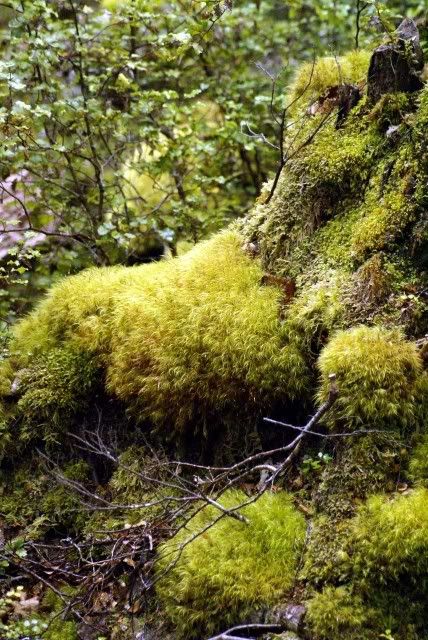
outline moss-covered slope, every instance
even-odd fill
[[[144,433],[152,444],[160,443],[186,457],[236,458],[280,436],[267,432],[260,417],[277,412],[298,424],[327,396],[329,374],[335,372],[340,396],[321,427],[329,437],[322,451],[318,440],[309,443],[286,482],[292,496],[267,494],[253,509],[254,528],[226,519],[185,551],[168,580],[158,588],[159,605],[180,639],[199,637],[290,596],[306,605],[309,638],[331,640],[377,639],[416,640],[428,637],[426,618],[427,443],[426,418],[428,405],[426,365],[427,303],[428,92],[386,95],[373,105],[363,96],[343,121],[337,122],[337,102],[326,98],[331,83],[337,83],[337,60],[331,59],[303,69],[292,89],[295,99],[285,142],[288,156],[275,190],[271,182],[246,220],[200,244],[183,256],[140,267],[92,269],[58,283],[30,315],[15,326],[9,357],[0,372],[1,447],[5,468],[17,461],[18,452],[30,457],[30,444],[48,445],[66,460],[75,454],[60,449],[69,431],[78,431],[94,410],[109,413],[111,428],[127,433],[126,445]],[[355,52],[339,62],[348,83],[364,79],[369,57]],[[1,500],[9,518],[23,519],[8,501],[8,489]],[[210,513],[205,509],[189,526],[199,526]],[[308,517],[307,528],[292,504],[292,499]],[[57,503],[55,495],[43,508],[52,515]],[[308,74],[317,81],[306,96]],[[107,489],[115,491],[115,475]]]

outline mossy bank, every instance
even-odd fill
[[[144,437],[152,448],[193,461],[229,463],[289,436],[267,427],[262,419],[268,413],[299,425],[327,398],[330,373],[335,373],[340,396],[320,427],[325,438],[309,440],[288,477],[248,509],[249,525],[226,518],[186,548],[168,577],[160,581],[154,601],[174,638],[202,638],[290,599],[307,607],[306,628],[309,638],[328,640],[380,639],[413,640],[427,638],[426,599],[428,505],[426,416],[428,407],[426,363],[427,305],[428,91],[386,94],[374,105],[364,95],[339,123],[336,102],[318,99],[337,81],[338,60],[327,59],[301,71],[289,93],[296,98],[286,140],[288,157],[275,189],[268,183],[249,217],[180,256],[149,265],[88,270],[57,283],[31,314],[16,325],[0,375],[0,412],[2,465],[9,474],[0,503],[5,522],[27,532],[38,519],[37,534],[69,531],[83,536],[91,524],[72,518],[74,504],[50,487],[42,502],[19,508],[14,501],[25,492],[25,473],[31,473],[35,448],[51,452],[68,473],[125,499],[126,480],[105,469],[103,481],[70,444],[83,430],[95,430],[103,415],[130,463]],[[360,51],[339,61],[347,82],[363,87],[370,56]],[[190,520],[190,533],[211,515],[208,507]],[[180,534],[159,548],[160,556],[183,540]],[[147,495],[147,487],[131,486],[132,501]],[[317,81],[305,96],[308,73]],[[228,493],[223,506],[238,495]]]

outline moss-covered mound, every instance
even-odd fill
[[[178,638],[198,638],[210,635],[222,625],[232,625],[246,619],[253,611],[277,604],[290,590],[295,581],[297,566],[305,537],[306,525],[303,517],[293,506],[290,496],[284,492],[275,494],[266,493],[256,502],[240,510],[249,520],[248,524],[226,517],[209,527],[218,514],[212,507],[206,507],[193,518],[187,527],[160,548],[159,575],[170,563],[174,568],[158,581],[157,594]],[[228,509],[245,502],[246,496],[240,492],[229,491],[222,500],[222,505]],[[198,531],[205,532],[193,542],[183,547]]]
[[[298,457],[284,482],[295,491],[294,500],[312,520],[308,529],[307,544],[302,546],[306,526],[287,493],[267,494],[245,510],[250,526],[226,516],[176,555],[178,546],[213,517],[211,508],[203,509],[178,536],[161,547],[160,572],[170,556],[178,560],[171,573],[159,582],[157,600],[180,638],[199,638],[288,598],[292,584],[294,600],[306,603],[309,638],[336,640],[421,640],[428,637],[425,611],[427,598],[427,438],[428,380],[426,372],[427,296],[428,90],[385,95],[374,105],[364,97],[338,120],[340,88],[329,89],[345,80],[363,93],[368,56],[361,51],[339,61],[328,59],[303,69],[292,87],[294,102],[284,144],[287,156],[279,179],[268,184],[251,214],[238,225],[220,233],[180,257],[133,268],[90,269],[57,284],[31,314],[15,326],[8,359],[0,369],[0,441],[6,471],[15,463],[20,496],[25,490],[17,452],[25,450],[27,468],[34,442],[52,448],[63,443],[67,434],[109,415],[108,431],[126,433],[127,468],[146,463],[140,449],[142,432],[151,446],[162,445],[189,458],[203,457],[235,459],[266,444],[282,444],[289,436],[287,430],[268,432],[261,417],[277,413],[298,426],[327,397],[330,373],[336,374],[339,396],[320,428],[327,439],[306,440],[306,468]],[[82,532],[108,525],[107,518],[84,524],[69,521],[74,506],[59,492],[30,507],[28,519],[49,518],[54,527]],[[103,485],[104,494],[122,501],[131,496],[146,498],[148,487],[129,485],[117,470]],[[10,521],[24,527],[25,514],[7,502],[13,491],[6,482],[3,499]],[[76,455],[71,447],[60,454],[69,461]],[[238,494],[224,496],[226,508]],[[303,91],[311,77],[314,83],[309,92]]]
[[[340,543],[341,549],[336,553],[341,568],[341,586],[327,585],[308,601],[308,626],[316,638],[332,640],[361,638],[367,640],[380,638],[387,628],[395,639],[426,638],[428,631],[425,612],[428,594],[426,580],[427,571],[428,493],[426,489],[418,489],[392,499],[381,495],[372,496],[359,510],[355,518],[347,522],[342,531]]]
[[[72,421],[73,415],[91,402],[96,384],[105,379],[105,389],[114,397],[119,398],[138,421],[149,420],[152,425],[163,428],[166,439],[178,431],[213,430],[229,416],[255,416],[264,407],[282,398],[294,398],[305,389],[308,373],[307,366],[298,348],[286,340],[280,317],[281,292],[275,287],[262,284],[262,270],[259,262],[248,257],[241,248],[242,241],[235,231],[225,231],[181,257],[142,267],[127,268],[93,269],[64,280],[50,291],[47,297],[30,316],[17,325],[11,345],[11,363],[15,370],[16,417],[26,425],[25,433],[28,438],[30,423],[33,436],[52,437],[52,430],[60,430]]]

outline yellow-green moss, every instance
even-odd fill
[[[330,56],[318,59],[315,63],[306,63],[300,67],[288,92],[288,102],[293,104],[295,109],[303,104],[308,106],[329,88],[343,83],[354,84],[364,81],[367,75],[371,53],[364,50],[354,50],[343,56],[337,57]]]
[[[427,594],[427,585],[418,581],[425,579],[428,569],[428,489],[419,488],[393,499],[380,495],[371,497],[361,509],[354,522],[351,540],[352,555],[355,574],[379,583],[386,583],[391,580],[399,580],[407,575],[410,580]]]
[[[340,326],[344,311],[344,307],[341,294],[341,278],[335,272],[325,275],[324,279],[311,286],[306,287],[299,296],[294,299],[285,311],[284,330],[290,344],[296,344],[308,361],[319,353],[329,334],[335,327]]]
[[[261,266],[242,252],[240,236],[228,230],[199,245],[180,258],[159,264],[156,270],[125,288],[117,299],[113,315],[111,356],[107,372],[108,389],[156,423],[182,429],[196,421],[206,422],[210,415],[225,415],[231,411],[241,413],[242,408],[253,413],[267,401],[295,396],[305,388],[306,366],[298,350],[283,339],[279,313],[280,289],[261,285]]]
[[[241,250],[242,240],[235,231],[226,231],[201,244],[179,258],[133,268],[92,269],[62,281],[27,319],[17,325],[11,347],[14,365],[22,371],[20,410],[32,425],[51,422],[54,433],[63,421],[64,412],[75,413],[90,388],[98,367],[107,367],[107,386],[110,393],[120,398],[140,418],[147,418],[157,424],[167,424],[170,434],[175,426],[181,429],[195,422],[205,425],[216,416],[245,409],[247,414],[257,412],[265,403],[279,398],[294,397],[306,387],[307,367],[297,347],[286,343],[280,323],[280,289],[261,285],[263,272],[257,260],[253,260]]]
[[[39,356],[35,357],[31,365],[18,373],[20,387],[24,391],[17,404],[18,413],[21,417],[22,424],[21,439],[41,438],[54,443],[70,424],[70,420],[78,412],[83,412],[88,406],[90,389],[96,384],[98,369],[90,354],[76,351],[72,348],[66,346],[62,348],[54,348]]]
[[[108,348],[108,338],[109,320],[113,299],[118,290],[130,284],[134,277],[138,277],[141,267],[130,269],[119,266],[100,269],[94,268],[83,271],[77,275],[65,278],[49,290],[45,298],[32,313],[15,325],[13,332],[14,338],[11,343],[11,353],[20,366],[28,366],[35,356],[46,352],[65,343],[72,343],[75,348],[95,353],[102,352]]]
[[[398,186],[397,190],[388,193],[380,197],[376,190],[372,190],[362,206],[360,219],[354,227],[351,250],[355,256],[362,257],[370,251],[378,251],[394,241],[396,237],[400,235],[413,218],[415,210],[414,204],[405,191],[407,179],[405,179],[403,184]]]
[[[375,327],[358,326],[349,330],[337,332],[322,352],[318,361],[318,367],[321,374],[321,382],[317,397],[320,402],[325,401],[329,387],[329,374],[336,373],[339,390],[339,396],[326,422],[332,427],[359,428],[357,427],[395,429],[404,430],[415,425],[415,417],[417,413],[417,402],[425,400],[417,397],[418,391],[418,378],[421,374],[422,364],[418,351],[415,345],[405,340],[399,331]]]
[[[377,637],[364,632],[373,613],[359,596],[353,595],[346,586],[326,587],[323,591],[316,594],[312,599],[307,602],[307,612],[306,619],[310,630],[314,635],[316,639],[329,640],[363,640]]]
[[[289,495],[282,492],[275,494],[266,493],[256,502],[246,507],[243,511],[249,520],[249,525],[228,517],[221,520],[186,547],[174,568],[158,583],[157,594],[163,610],[173,626],[177,637],[188,639],[208,636],[218,629],[246,619],[249,614],[258,608],[275,604],[287,593],[294,581],[297,564],[305,535],[304,519],[293,506]],[[176,556],[180,545],[193,534],[202,529],[219,513],[210,507],[202,510],[181,533],[160,548],[159,572],[163,570]],[[221,503],[229,508],[245,500],[245,494],[233,491],[224,496]]]

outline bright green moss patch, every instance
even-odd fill
[[[306,63],[300,67],[294,80],[290,88],[289,97],[289,103],[293,102],[295,106],[301,108],[302,104],[307,106],[321,95],[330,87],[338,85],[343,83],[354,84],[364,81],[367,75],[371,53],[364,50],[354,50],[345,55],[336,58],[332,56],[318,59],[315,63]]]
[[[378,192],[372,190],[370,196],[364,203],[362,210],[363,215],[354,228],[351,250],[355,256],[361,257],[371,251],[377,251],[394,241],[397,236],[402,233],[414,216],[414,205],[405,192],[407,178],[406,183],[397,190],[380,197]]]
[[[361,640],[375,636],[365,634],[365,629],[373,613],[362,600],[359,596],[352,595],[346,586],[339,587],[327,587],[308,601],[306,619],[309,627],[317,639],[328,640]]]
[[[350,330],[338,332],[330,341],[322,352],[317,364],[321,374],[321,384],[318,394],[318,401],[325,401],[329,387],[328,375],[335,372],[340,392],[338,398],[328,420],[329,425],[333,427],[357,428],[363,426],[367,427],[405,430],[415,425],[418,401],[426,402],[426,398],[417,398],[418,390],[418,379],[421,374],[422,364],[416,346],[404,340],[400,332],[376,327],[358,326]]]
[[[135,268],[93,269],[62,281],[30,316],[17,326],[12,344],[13,362],[18,370],[21,397],[17,406],[28,427],[26,433],[35,435],[40,426],[42,436],[51,440],[67,424],[68,418],[84,408],[90,400],[93,383],[103,380],[102,369],[106,368],[108,391],[123,401],[136,417],[168,428],[170,436],[177,429],[190,429],[196,423],[204,428],[229,412],[255,415],[267,403],[280,398],[295,397],[306,387],[307,367],[297,347],[286,343],[280,320],[281,291],[276,287],[263,286],[261,265],[241,251],[242,240],[236,232],[227,231],[200,245],[181,257]]]
[[[104,351],[108,346],[108,337],[109,317],[114,296],[121,288],[129,284],[139,272],[139,268],[131,269],[119,266],[99,269],[94,268],[83,271],[77,275],[65,278],[50,289],[46,297],[29,316],[14,326],[14,339],[11,344],[12,354],[21,366],[26,366],[36,356],[70,341],[76,349],[95,353]]]
[[[392,500],[382,496],[375,496],[369,499],[366,505],[362,507],[355,521],[351,541],[353,552],[354,573],[381,583],[392,579],[397,580],[407,574],[416,585],[420,578],[426,577],[428,566],[428,489],[419,488]],[[428,594],[426,584],[417,584]]]
[[[303,517],[295,509],[288,494],[282,492],[275,494],[265,493],[257,502],[246,507],[243,511],[249,520],[249,524],[245,524],[229,517],[223,518],[185,548],[175,567],[158,583],[157,594],[161,604],[178,637],[188,639],[208,636],[218,629],[246,619],[249,614],[258,608],[277,604],[293,584],[306,529]],[[173,560],[180,545],[196,532],[203,529],[219,513],[210,507],[202,510],[179,535],[161,547],[160,571]],[[222,498],[223,505],[230,508],[247,498],[243,493],[232,491]]]
[[[224,415],[231,411],[241,413],[242,408],[252,413],[269,400],[296,396],[305,387],[306,365],[298,350],[283,339],[279,313],[280,291],[276,287],[260,286],[262,274],[259,264],[243,253],[239,236],[229,230],[203,243],[179,259],[158,264],[156,272],[125,288],[118,299],[112,322],[112,339],[111,356],[107,372],[108,389],[131,406],[140,414],[159,424],[167,423],[169,428],[183,429],[189,425],[209,419],[210,415]]]

